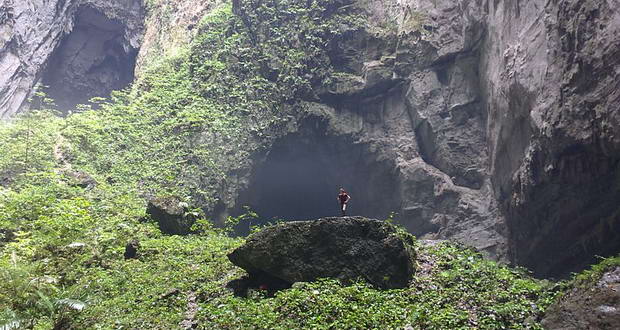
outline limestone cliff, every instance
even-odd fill
[[[189,44],[198,31],[197,26],[203,16],[218,5],[224,2],[223,0],[195,1],[185,0],[181,1],[175,0],[162,0],[155,2],[151,2],[151,5],[147,7],[147,14],[144,25],[144,35],[136,65],[137,76],[150,65],[152,65],[160,59],[175,55],[185,46]]]
[[[531,1],[509,5],[493,5],[489,7],[489,37],[484,49],[485,87],[489,113],[489,143],[491,173],[496,195],[507,217],[511,257],[513,261],[532,269],[539,275],[559,275],[580,269],[594,261],[594,255],[611,255],[620,252],[619,230],[620,218],[619,108],[620,94],[620,13],[617,1]]]
[[[296,196],[283,188],[303,181],[295,190],[330,195],[331,191],[309,188],[318,183],[336,190],[339,185],[345,186],[353,195],[352,211],[367,216],[385,218],[392,211],[397,213],[397,218],[411,233],[438,238],[453,238],[485,251],[494,258],[505,257],[504,221],[496,204],[488,170],[488,158],[486,144],[486,109],[480,81],[480,49],[485,35],[483,15],[475,5],[457,5],[450,1],[438,2],[435,6],[421,1],[355,2],[368,17],[368,25],[329,45],[331,61],[336,67],[333,85],[319,87],[319,99],[306,102],[306,108],[289,127],[290,133],[281,138],[266,157],[266,165],[256,165],[254,178],[250,178],[249,189],[259,199],[240,201],[256,207],[261,214],[269,211],[263,207],[294,204],[296,212],[313,201],[298,203],[267,198],[268,191],[283,191],[285,195]],[[308,179],[280,164],[292,159],[305,159],[324,171],[312,171]],[[260,177],[274,177],[276,173],[269,173],[270,168],[289,178],[277,186]],[[330,215],[309,213],[299,215],[307,217]],[[304,154],[303,150],[312,150],[311,154]],[[284,206],[279,213],[288,213]]]
[[[411,232],[441,238],[454,238],[501,258],[507,250],[511,261],[528,267],[540,276],[562,276],[591,263],[595,255],[610,255],[620,251],[617,238],[620,208],[618,122],[620,56],[620,13],[613,1],[442,1],[409,1],[355,2],[369,17],[367,27],[331,44],[331,58],[338,70],[333,85],[324,87],[319,101],[310,102],[289,135],[297,142],[283,142],[271,157],[303,157],[290,146],[301,143],[307,149],[320,144],[329,146],[320,150],[325,164],[335,163],[345,168],[338,181],[353,188],[365,203],[357,209],[371,217],[390,210],[398,212],[400,220]]]

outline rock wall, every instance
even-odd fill
[[[224,0],[211,0],[205,1],[183,0],[158,0],[147,7],[147,15],[144,25],[144,35],[137,61],[136,72],[138,76],[151,65],[156,64],[159,60],[176,54],[193,39],[198,31],[197,26],[204,15],[214,8],[224,2]]]
[[[620,252],[620,243],[616,238],[619,233],[620,217],[619,119],[620,81],[620,14],[617,1],[532,1],[520,3],[488,3],[489,36],[483,50],[489,117],[489,146],[491,157],[491,171],[496,194],[507,217],[511,260],[527,267],[542,276],[561,276],[580,269],[594,261],[594,255],[610,255]]]
[[[620,180],[618,143],[620,22],[617,1],[437,1],[396,0],[376,2],[355,2],[370,17],[365,27],[330,45],[332,61],[338,71],[331,86],[323,86],[319,101],[311,102],[295,124],[291,136],[303,134],[348,141],[361,151],[362,158],[388,169],[399,183],[393,187],[400,221],[413,233],[438,238],[452,238],[529,268],[540,276],[563,276],[592,262],[595,255],[611,255],[620,251],[617,238],[620,222]],[[381,208],[380,193],[366,199]]]
[[[500,259],[506,257],[504,220],[496,204],[489,174],[486,141],[487,112],[479,75],[480,49],[485,33],[482,15],[475,6],[444,1],[436,4],[415,1],[355,2],[369,16],[368,25],[329,45],[331,59],[335,66],[334,84],[317,87],[319,99],[306,102],[303,109],[289,125],[289,131],[275,145],[290,144],[295,140],[321,139],[325,149],[315,153],[315,159],[336,159],[323,156],[326,152],[335,155],[351,155],[342,160],[325,161],[323,167],[333,167],[338,176],[325,185],[333,189],[323,193],[334,198],[340,184],[352,193],[351,214],[385,218],[393,211],[397,219],[413,234],[435,238],[453,238],[484,251],[492,257]],[[294,194],[280,194],[280,203],[295,205],[299,199],[308,202],[315,193],[306,194],[307,189],[299,187]],[[259,160],[254,172],[247,181],[241,180],[241,188],[266,185],[252,182],[265,182],[260,169],[264,166]],[[271,193],[283,192],[297,181],[292,175]],[[261,203],[245,199],[242,194],[236,206],[246,203],[261,210]],[[337,214],[335,201],[327,202],[333,215]],[[264,158],[268,166],[273,166],[268,153]],[[302,143],[297,148],[309,149]],[[288,166],[295,166],[292,157]],[[323,213],[312,216],[330,215]]]
[[[388,120],[380,120],[384,136],[409,137],[414,133],[416,140],[406,144],[410,149],[409,157],[388,157],[396,160],[402,192],[401,220],[413,232],[435,232],[434,236],[456,238],[470,245],[493,251],[502,246],[502,234],[507,234],[509,257],[512,262],[526,266],[541,276],[563,276],[592,262],[595,255],[611,255],[620,251],[620,244],[617,239],[620,222],[618,123],[620,88],[620,15],[616,3],[609,1],[539,1],[517,2],[491,1],[396,1],[383,6],[369,5],[372,21],[384,26],[371,27],[358,46],[345,41],[341,54],[355,54],[351,49],[364,50],[345,62],[366,90],[377,90],[388,80],[402,83],[408,116],[396,116],[403,129],[390,126]],[[417,172],[417,180],[405,173]],[[385,32],[396,25],[396,33]],[[355,112],[365,108],[354,105]],[[425,186],[421,181],[434,182]]]
[[[76,14],[80,9],[89,8],[107,19],[122,25],[118,42],[123,49],[121,53],[135,52],[140,46],[144,13],[142,0],[121,1],[85,0],[55,0],[51,1],[33,0],[22,1],[10,0],[2,0],[0,7],[0,118],[6,118],[28,107],[28,99],[32,94],[34,85],[41,79],[53,55],[63,40],[74,31]],[[76,76],[68,77],[72,82],[83,77],[82,73],[101,65],[109,57],[103,56],[99,60],[87,61],[80,61],[74,66],[68,66],[75,69]],[[100,54],[106,50],[86,47],[86,52],[91,51]],[[81,52],[83,42],[77,42],[75,51],[69,53]],[[96,93],[91,96],[103,96]],[[77,94],[83,91],[73,91]]]

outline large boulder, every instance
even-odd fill
[[[549,308],[545,317],[542,322],[544,329],[620,329],[620,266],[604,273],[598,281],[578,285],[566,294],[556,303]]]
[[[172,196],[165,197],[159,197],[151,199],[148,204],[146,213],[153,220],[158,223],[159,228],[163,233],[171,235],[185,235],[189,234],[192,226],[195,223],[196,217],[189,211],[187,203],[183,202],[180,198]]]
[[[315,221],[301,221],[282,223],[262,230],[250,236],[244,244],[227,256],[236,265],[246,270],[251,276],[262,276],[266,274],[290,283],[311,281],[321,278],[336,278],[347,282],[361,277],[379,288],[399,288],[406,287],[415,270],[412,261],[415,255],[412,236],[400,235],[394,227],[386,223],[361,217],[338,217],[320,219]]]

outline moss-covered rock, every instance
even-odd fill
[[[359,217],[349,217],[337,218],[322,218],[315,221],[302,221],[283,223],[269,227],[249,237],[245,244],[229,254],[229,259],[235,264],[245,269],[251,276],[265,273],[291,283],[312,281],[322,278],[332,277],[349,282],[361,277],[374,285],[383,288],[399,288],[406,287],[414,272],[413,262],[414,252],[410,243],[403,239],[395,228],[383,222]]]
[[[152,220],[156,221],[161,231],[166,234],[175,235],[186,235],[190,233],[190,230],[196,219],[194,215],[188,212],[188,205],[177,197],[172,197],[168,196],[151,199],[148,204],[146,213]]]

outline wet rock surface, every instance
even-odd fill
[[[598,282],[587,284],[582,287],[575,288],[562,297],[560,301],[549,307],[545,317],[542,322],[545,329],[553,330],[558,329],[616,329],[620,328],[620,266],[605,273]]]
[[[314,221],[301,221],[282,223],[266,228],[250,236],[245,244],[228,255],[231,262],[247,271],[250,277],[262,278],[266,275],[282,280],[290,284],[297,282],[306,282],[328,277],[348,281],[361,278],[378,287],[385,288],[393,288],[406,287],[414,271],[412,260],[415,256],[411,243],[403,240],[392,227],[382,222],[359,217],[343,217],[341,218],[325,218]]]

